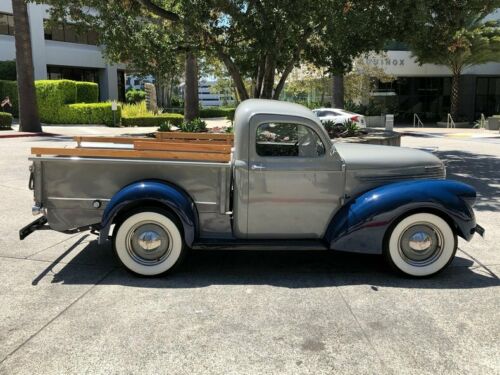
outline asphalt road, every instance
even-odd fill
[[[453,265],[437,277],[421,280],[408,279],[390,273],[380,257],[319,252],[200,252],[191,253],[179,273],[158,279],[136,278],[118,267],[109,246],[98,246],[92,234],[66,235],[50,231],[39,231],[21,242],[17,236],[18,229],[31,221],[32,194],[27,188],[29,147],[65,143],[65,138],[0,139],[0,194],[2,198],[0,221],[0,374],[134,373],[149,374],[365,374],[426,374],[447,373],[500,374],[500,256],[499,252],[500,234],[500,145],[492,143],[474,142],[459,137],[403,137],[403,145],[413,147],[438,147],[437,154],[448,162],[448,178],[460,179],[476,187],[480,194],[476,209],[478,222],[486,228],[486,239],[475,238],[469,243],[461,241]]]

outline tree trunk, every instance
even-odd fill
[[[186,53],[185,68],[185,76],[184,99],[184,118],[186,121],[190,121],[198,117],[199,117],[198,84],[198,72],[197,59],[195,55],[191,50]]]
[[[42,128],[40,122],[37,105],[36,94],[34,82],[34,69],[32,55],[32,51],[30,29],[28,16],[27,5],[24,0],[12,0],[14,22],[16,57],[17,78],[19,101],[19,118],[20,122],[19,131],[30,132],[41,132]]]
[[[450,113],[453,118],[453,120],[457,121],[459,104],[459,91],[460,87],[459,87],[461,71],[458,69],[454,69],[453,72],[451,89],[450,106]]]
[[[332,78],[332,107],[335,108],[343,109],[344,107],[344,76],[342,75],[333,75]]]
[[[282,74],[280,79],[274,91],[273,98],[273,99],[278,100],[281,93],[285,85],[285,83],[289,75],[292,71],[294,66],[294,61],[290,61],[289,63]]]
[[[273,92],[275,72],[275,63],[274,56],[268,55],[267,54],[265,64],[265,68],[263,80],[263,85],[262,92],[260,98],[268,99],[272,99]]]
[[[253,97],[258,99],[261,95],[264,75],[265,65],[265,57],[262,57],[259,62],[257,70],[256,80],[256,84],[254,89],[254,93]]]

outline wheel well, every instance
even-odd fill
[[[184,229],[181,221],[177,214],[168,206],[163,203],[153,199],[142,199],[140,200],[134,201],[128,204],[124,207],[120,209],[113,219],[111,224],[115,225],[112,235],[114,235],[116,228],[128,217],[136,212],[148,210],[156,211],[160,210],[168,213],[171,218],[175,221],[181,232],[184,236]]]
[[[460,230],[452,218],[447,214],[441,210],[433,207],[428,207],[426,208],[419,208],[406,211],[395,219],[393,221],[386,231],[384,235],[383,242],[383,246],[384,252],[387,247],[390,235],[395,227],[400,221],[409,216],[414,214],[421,213],[430,213],[435,215],[446,221],[452,230],[455,235],[459,235],[462,237]]]

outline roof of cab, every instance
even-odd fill
[[[279,114],[302,117],[309,119],[315,122],[319,122],[317,116],[309,109],[301,105],[293,103],[275,100],[263,99],[249,99],[242,102],[237,108],[235,115],[235,122],[238,123],[242,118],[247,119],[256,114]]]
[[[322,128],[319,118],[309,109],[301,105],[293,103],[275,100],[261,99],[248,99],[239,104],[236,110],[234,121],[234,132],[235,158],[239,159],[248,154],[248,132],[249,120],[255,115],[263,114],[272,115],[292,116],[306,119],[317,124]],[[324,137],[328,138],[326,131],[323,128]]]

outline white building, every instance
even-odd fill
[[[29,19],[30,25],[35,79],[69,79],[83,81],[92,81],[99,84],[101,100],[115,99],[124,100],[125,84],[124,65],[110,65],[104,60],[101,47],[96,45],[97,34],[93,31],[77,34],[72,24],[62,24],[53,29],[47,28],[45,22],[49,17],[47,11],[49,6],[29,3],[28,8]],[[13,21],[11,0],[0,0],[0,61],[15,60],[15,43],[13,33]]]
[[[198,92],[199,102],[202,107],[212,107],[221,106],[234,105],[234,99],[232,95],[228,93],[220,92],[215,92],[213,88],[217,81],[213,79],[201,79],[198,84]],[[179,86],[180,95],[183,96],[184,94],[184,88],[185,84],[181,83]]]

